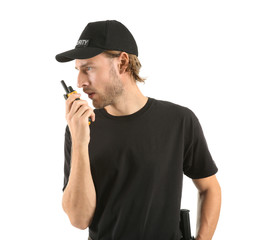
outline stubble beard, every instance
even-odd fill
[[[97,109],[106,107],[106,106],[114,104],[114,103],[117,98],[118,97],[122,95],[124,90],[123,85],[121,81],[117,75],[116,72],[112,64],[109,73],[109,77],[111,84],[107,86],[106,86],[104,95],[100,94],[96,94],[98,95],[96,99],[93,99],[93,106]]]

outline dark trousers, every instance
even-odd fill
[[[93,240],[89,237],[88,235],[88,240]]]

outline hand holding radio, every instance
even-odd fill
[[[78,145],[88,144],[90,140],[90,128],[89,126],[91,122],[91,118],[95,122],[95,114],[92,108],[88,106],[88,105],[87,101],[78,99],[80,95],[77,95],[76,91],[73,91],[73,89],[70,90],[72,90],[71,94],[67,94],[67,99],[65,96],[66,102],[66,117],[72,138],[72,142]],[[63,84],[64,80],[60,82]]]

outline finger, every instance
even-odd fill
[[[73,102],[71,107],[70,114],[73,115],[80,109],[80,107],[84,105],[89,107],[87,101],[83,100],[78,100]]]
[[[75,114],[75,117],[79,118],[80,117],[89,109],[90,109],[90,107],[86,105],[82,105],[77,111]]]
[[[82,105],[84,105],[88,106],[88,105],[87,101],[83,100],[76,100],[78,101],[73,101],[71,107],[71,109],[68,115],[72,118],[72,117],[79,109]]]
[[[92,119],[90,120],[94,122],[95,120],[95,114],[93,109],[91,108],[89,108],[93,111],[91,111],[91,115],[88,116]]]
[[[69,114],[69,113],[71,109],[72,104],[76,99],[80,97],[80,94],[71,94],[66,101],[66,115]]]
[[[75,116],[75,117],[79,118],[77,117],[83,117],[86,111],[90,111],[90,115],[87,116],[90,117],[93,122],[95,121],[95,115],[94,111],[91,107],[84,105],[82,105],[76,113]]]
[[[93,109],[93,112],[91,116],[92,121],[94,122],[95,120],[95,114]]]
[[[87,109],[83,114],[82,116],[81,114],[81,118],[89,119],[87,118],[91,117],[92,119],[93,113],[93,109],[91,108]]]
[[[95,121],[95,115],[94,111],[91,107],[87,106],[89,107],[87,108],[91,110],[91,114],[87,116],[90,117],[93,122]],[[86,110],[84,111],[83,115],[81,115],[82,118],[85,112],[86,111],[88,111],[84,108],[82,108]]]

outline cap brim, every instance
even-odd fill
[[[85,47],[83,48],[77,48],[61,53],[56,55],[55,57],[58,62],[66,62],[71,61],[75,59],[84,59],[91,58],[105,51],[105,49],[96,48],[90,47]]]

